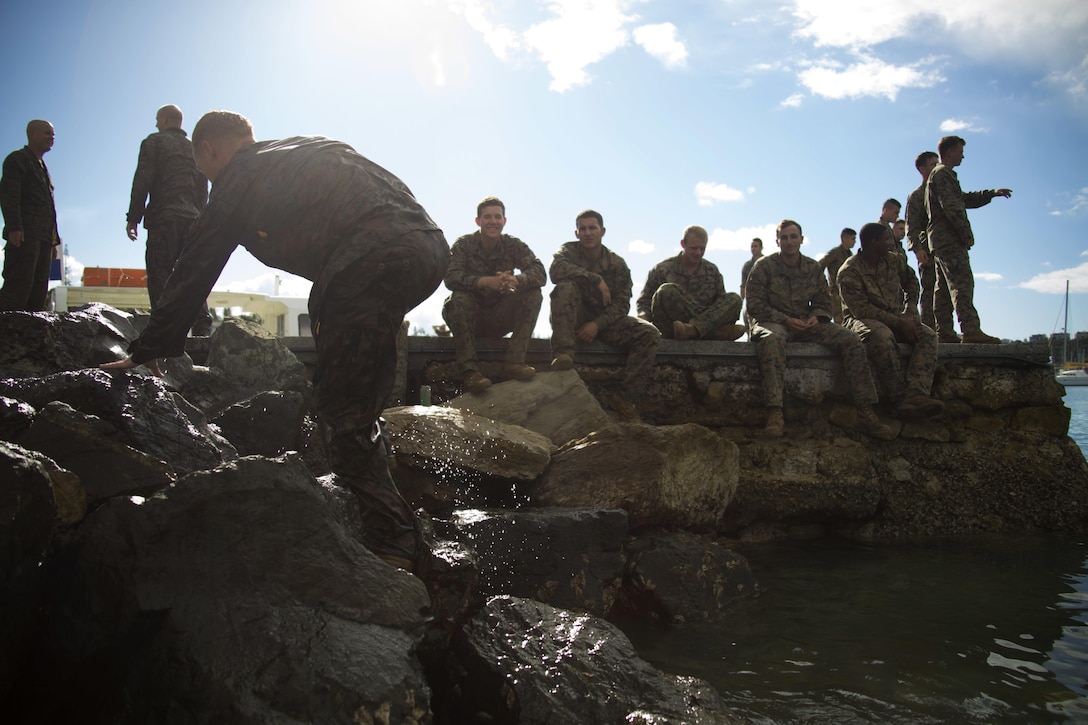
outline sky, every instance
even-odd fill
[[[970,253],[976,277],[975,300],[985,331],[1009,340],[1062,331],[1065,282],[1070,282],[1069,331],[1088,330],[1088,4],[1080,0],[961,0],[951,3],[875,0],[496,0],[340,0],[158,3],[91,0],[39,4],[13,0],[0,8],[0,65],[9,79],[0,116],[0,153],[23,147],[27,120],[40,117],[54,123],[57,143],[46,157],[55,185],[59,225],[74,282],[84,266],[142,268],[145,231],[135,243],[125,237],[125,217],[140,141],[154,130],[155,110],[170,102],[183,108],[186,131],[208,110],[229,109],[248,116],[260,140],[312,134],[341,139],[403,179],[452,242],[474,229],[476,203],[489,194],[504,199],[509,233],[527,242],[547,266],[561,243],[574,240],[575,216],[588,207],[603,213],[606,245],[627,259],[637,297],[653,264],[677,253],[684,227],[699,223],[711,232],[706,258],[718,265],[733,292],[755,235],[774,251],[774,227],[785,217],[802,223],[805,255],[817,258],[837,244],[840,229],[875,221],[886,198],[905,199],[920,182],[913,158],[951,133],[968,140],[959,177],[965,191],[1009,187],[1014,195],[969,213],[977,243]],[[271,293],[275,274],[239,247],[220,277],[216,290]],[[408,316],[414,331],[440,324],[442,288]],[[307,296],[310,283],[282,273],[281,294]],[[546,303],[535,334],[549,336]]]

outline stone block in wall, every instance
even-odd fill
[[[1037,431],[1051,435],[1060,436],[1065,434],[1068,430],[1071,414],[1071,410],[1063,405],[1024,407],[1015,412],[1010,423],[1010,427],[1015,430],[1026,430]]]

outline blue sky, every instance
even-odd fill
[[[155,110],[168,102],[182,107],[188,131],[204,111],[221,108],[242,112],[253,121],[258,139],[315,133],[345,140],[404,180],[452,240],[474,229],[475,203],[493,194],[507,202],[508,232],[525,240],[547,265],[559,244],[573,239],[574,216],[587,206],[604,214],[607,244],[629,261],[638,295],[651,265],[675,253],[684,226],[700,223],[712,232],[707,257],[719,266],[734,292],[753,235],[773,249],[773,227],[784,217],[800,220],[807,238],[801,252],[815,258],[836,244],[839,230],[875,220],[886,197],[905,198],[920,181],[912,159],[950,132],[968,139],[960,177],[965,190],[1010,186],[1015,194],[974,212],[976,300],[986,332],[1015,340],[1061,328],[1061,294],[1068,278],[1072,291],[1070,328],[1088,330],[1088,4],[1080,0],[961,0],[955,3],[836,0],[716,0],[428,0],[156,3],[100,0],[51,4],[3,3],[0,26],[7,29],[0,60],[9,80],[0,127],[0,152],[23,146],[27,120],[44,117],[56,126],[56,147],[45,157],[55,180],[60,229],[76,271],[82,266],[143,267],[144,231],[136,244],[124,236],[125,213],[140,140],[153,131]],[[271,292],[273,273],[239,248],[216,289]],[[439,323],[442,289],[409,316],[414,328]],[[287,277],[283,291],[305,296],[309,284]],[[545,308],[537,334],[549,335]]]

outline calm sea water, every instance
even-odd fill
[[[775,543],[741,548],[766,592],[734,609],[726,621],[711,629],[694,625],[627,630],[642,656],[668,672],[698,676],[711,682],[737,711],[760,723],[1088,723],[1088,541],[1083,537],[994,537],[938,542],[878,545],[835,540]],[[1088,455],[1088,389],[1068,388],[1066,402],[1072,410],[1071,435]]]

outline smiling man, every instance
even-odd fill
[[[396,337],[406,313],[431,295],[440,283],[449,263],[449,248],[440,230],[401,180],[341,142],[322,137],[298,137],[256,142],[249,119],[230,111],[211,111],[200,119],[192,133],[196,165],[213,183],[206,210],[187,235],[182,252],[142,335],[130,344],[127,359],[101,365],[103,369],[124,370],[142,364],[161,375],[157,359],[182,355],[188,328],[239,243],[262,262],[314,281],[309,307],[318,360],[313,377],[315,405],[328,442],[330,464],[337,484],[354,492],[362,514],[364,544],[386,562],[418,573],[429,566],[430,553],[412,509],[402,498],[391,475],[378,417],[393,387],[396,367]]]
[[[625,261],[601,243],[606,231],[601,213],[587,209],[576,217],[576,241],[563,244],[555,254],[549,271],[554,287],[551,294],[552,370],[571,370],[576,342],[590,343],[597,339],[628,352],[622,386],[609,400],[613,408],[624,421],[635,422],[640,420],[638,405],[653,368],[660,332],[649,322],[628,315],[633,286],[630,271]]]
[[[459,238],[451,249],[451,262],[444,281],[451,294],[443,304],[442,315],[454,338],[458,366],[466,391],[480,393],[491,385],[491,380],[480,372],[475,343],[476,337],[499,338],[511,333],[501,374],[513,380],[528,380],[535,375],[535,368],[525,364],[525,354],[542,305],[541,288],[547,280],[543,264],[524,242],[503,232],[506,223],[505,206],[497,197],[487,197],[478,204],[476,222],[480,230]]]
[[[768,415],[764,433],[769,437],[781,437],[784,433],[783,405],[787,342],[815,342],[831,348],[841,359],[857,411],[858,429],[867,435],[886,440],[894,438],[894,432],[877,417],[872,407],[878,398],[862,342],[856,334],[831,321],[831,298],[818,262],[799,253],[803,238],[800,224],[787,218],[778,225],[776,235],[779,252],[765,256],[754,265],[747,284],[748,312],[751,324],[750,338],[755,345]]]
[[[745,333],[745,327],[735,324],[740,315],[741,301],[739,294],[725,292],[723,278],[717,266],[704,258],[708,237],[706,229],[693,224],[685,229],[680,243],[682,248],[680,254],[660,262],[651,269],[643,290],[636,303],[639,318],[650,320],[666,338],[695,339],[735,340]]]

